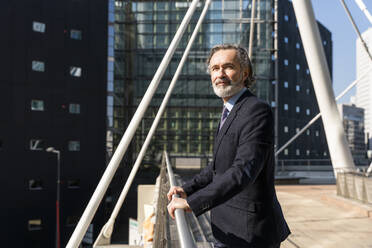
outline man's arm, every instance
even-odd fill
[[[259,103],[251,107],[247,114],[246,118],[240,119],[243,123],[239,138],[238,146],[236,152],[233,162],[225,172],[221,175],[216,176],[216,179],[211,182],[203,188],[191,195],[187,197],[187,201],[192,210],[197,216],[226,201],[244,189],[246,185],[254,183],[265,164],[269,152],[272,152],[273,146],[273,120],[271,111],[269,106],[263,103]]]
[[[187,196],[191,195],[195,192],[203,188],[211,182],[213,178],[213,162],[210,162],[206,167],[202,169],[200,173],[196,175],[189,181],[185,183],[182,187]]]

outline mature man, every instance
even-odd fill
[[[177,207],[193,212],[197,216],[211,209],[211,222],[213,234],[216,240],[214,247],[241,247],[267,248],[280,247],[280,243],[289,235],[290,231],[284,219],[280,205],[277,199],[274,184],[274,168],[273,119],[270,106],[261,101],[246,88],[252,80],[252,68],[246,49],[236,45],[217,45],[212,49],[207,62],[215,94],[223,99],[224,105],[223,111],[216,136],[214,146],[213,161],[190,181],[181,187],[172,187],[167,195],[170,201],[173,194],[178,194],[183,198],[175,198],[168,204],[168,212],[174,219],[174,212]]]

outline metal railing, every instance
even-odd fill
[[[343,172],[339,173],[336,181],[337,187],[337,195],[347,198],[359,201],[363,203],[372,204],[372,176],[368,175],[364,173],[352,172],[341,173]]]
[[[185,211],[182,209],[176,209],[175,212],[175,217],[180,243],[181,248],[192,248],[197,247],[194,239],[192,235],[189,227],[185,217]],[[164,154],[165,160],[166,158],[166,163],[170,185],[170,187],[177,186],[175,181],[174,174],[172,168],[167,152],[165,150]],[[173,198],[177,198],[179,197],[176,193],[173,197]]]

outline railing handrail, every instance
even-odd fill
[[[143,117],[150,102],[171,59],[193,15],[200,0],[193,0],[173,39],[154,76],[149,86],[123,136],[113,156],[97,186],[74,231],[66,247],[67,248],[77,248],[81,242],[86,231],[93,218],[116,171]]]
[[[192,235],[189,227],[186,220],[185,215],[185,211],[182,209],[176,209],[175,212],[175,217],[181,248],[192,248],[197,247],[194,239]],[[170,185],[170,187],[177,186],[176,182],[175,181],[174,175],[171,164],[169,160],[168,153],[164,150],[164,154],[166,161],[166,163],[168,174]],[[176,193],[172,196],[177,198],[179,197]]]

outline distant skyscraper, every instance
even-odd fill
[[[338,107],[341,117],[343,121],[343,125],[345,132],[346,137],[348,141],[349,147],[356,165],[367,165],[368,162],[366,158],[365,134],[364,131],[364,109],[356,107],[354,104],[350,105],[343,104],[339,104]]]
[[[368,149],[372,151],[372,88],[372,74],[371,63],[370,59],[361,42],[360,39],[357,39],[356,44],[356,77],[359,78],[368,71],[370,71],[367,76],[363,77],[357,85],[356,90],[356,104],[357,106],[365,109],[365,130],[369,145]],[[372,43],[372,28],[370,28],[361,35],[365,41],[370,49],[371,51]]]

